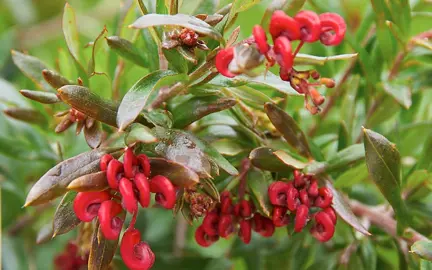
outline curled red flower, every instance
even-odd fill
[[[142,207],[145,208],[149,206],[151,198],[150,189],[150,185],[148,179],[146,175],[142,173],[137,173],[134,178],[134,182],[139,194],[138,195],[138,199]]]
[[[116,216],[122,212],[122,208],[120,204],[116,202],[111,200],[107,200],[102,203],[98,212],[98,216],[102,232],[105,238],[109,240],[115,240],[119,237],[124,220]]]
[[[319,40],[321,32],[321,25],[319,16],[314,12],[312,11],[303,10],[296,14],[294,18],[299,25],[300,30],[301,34],[301,40],[305,42],[309,42],[311,43],[316,41]]]
[[[98,215],[98,212],[102,202],[106,201],[110,199],[110,194],[105,191],[100,192],[79,192],[74,200],[73,207],[75,213],[78,218],[79,219],[84,222],[89,222]]]
[[[232,73],[229,69],[229,65],[234,58],[234,47],[230,47],[228,48],[222,49],[217,53],[215,61],[215,65],[219,73],[226,77],[227,77],[231,78],[236,76],[236,74]]]
[[[282,206],[286,206],[287,202],[289,186],[287,183],[281,181],[278,181],[271,183],[268,188],[268,193],[270,201],[272,205]]]
[[[334,234],[335,230],[335,225],[332,220],[330,216],[327,213],[323,212],[318,212],[315,216],[315,220],[316,224],[312,227],[310,231],[313,237],[322,242],[326,242],[332,238]]]
[[[119,186],[119,190],[122,196],[122,204],[123,208],[127,210],[130,213],[136,213],[138,209],[138,205],[136,196],[135,195],[133,184],[129,179],[123,177],[120,181]]]
[[[273,14],[270,20],[269,30],[272,37],[275,41],[278,37],[283,36],[287,37],[290,40],[300,40],[301,36],[300,28],[296,20],[291,17],[287,15],[281,10],[276,10]]]
[[[263,229],[258,233],[264,237],[271,237],[274,233],[275,229],[275,225],[273,224],[272,220],[271,220],[267,218],[263,217]]]
[[[310,202],[308,193],[306,189],[301,189],[299,193],[299,197],[302,204],[307,205],[305,206],[309,207],[311,206],[311,202]]]
[[[137,159],[140,166],[140,171],[144,173],[146,175],[144,176],[150,177],[150,171],[151,171],[149,158],[145,154],[141,154],[137,156]]]
[[[324,209],[323,208],[323,212],[324,212],[329,215],[329,216],[331,219],[334,225],[335,224],[336,226],[337,220],[337,216],[335,211],[332,207],[328,207]]]
[[[124,170],[123,164],[119,161],[115,159],[114,159],[110,161],[108,165],[106,174],[108,183],[111,188],[117,190],[118,188],[119,182],[122,177]]]
[[[283,69],[287,72],[291,71],[293,64],[293,56],[292,51],[291,44],[290,40],[286,37],[284,36],[280,36],[275,40],[274,47],[274,51],[276,55],[276,60],[281,67]]]
[[[137,159],[133,152],[132,148],[128,147],[125,152],[123,157],[124,169],[125,176],[128,178],[133,178],[136,172],[136,167],[138,163]]]
[[[242,241],[246,244],[250,243],[251,239],[252,231],[251,221],[242,219],[240,222],[240,228],[238,234],[238,235]]]
[[[176,191],[174,186],[169,179],[164,176],[160,175],[156,175],[158,176],[153,177],[150,182],[150,190],[152,193],[156,193],[155,199],[157,203],[167,209],[171,209],[175,206],[176,200]]]
[[[318,188],[318,182],[315,180],[311,180],[308,190],[308,193],[310,197],[317,197],[319,195]]]
[[[273,209],[272,215],[272,219],[274,226],[278,227],[282,227],[288,225],[290,220],[288,215],[287,214],[287,208],[283,207],[275,206]]]
[[[294,177],[294,182],[293,180],[294,185],[296,188],[300,188],[304,186],[306,183],[305,178],[303,174],[296,170],[295,169],[293,173]]]
[[[305,227],[308,217],[309,208],[308,207],[304,205],[300,205],[297,209],[295,218],[294,231],[297,232],[301,232],[304,227]]]
[[[346,24],[343,18],[339,15],[335,13],[324,13],[318,16],[321,23],[321,29],[320,40],[322,44],[329,46],[335,46],[341,43],[344,38],[346,30]]]
[[[218,230],[218,235],[221,237],[226,238],[230,236],[234,231],[234,220],[232,215],[224,214],[225,215],[221,215],[219,219]]]
[[[222,214],[231,214],[234,212],[234,208],[230,194],[228,191],[225,191],[221,193],[220,197],[221,205],[220,210]]]
[[[114,159],[112,155],[108,154],[106,154],[102,156],[100,160],[100,167],[101,171],[106,171],[109,163],[110,163],[110,161]]]
[[[298,190],[296,188],[292,187],[290,188],[289,189],[287,195],[287,206],[290,211],[296,211],[297,207],[300,205],[299,194]]]
[[[203,227],[204,226],[199,226],[196,231],[195,234],[195,240],[200,246],[207,247],[211,245],[219,239],[219,236],[211,236],[207,235]]]
[[[153,265],[155,260],[155,256],[150,247],[146,242],[141,242],[141,237],[140,233],[137,229],[131,228],[133,229],[129,229],[125,232],[121,241],[120,250],[121,256],[126,266],[132,269],[150,269]]]
[[[203,228],[207,235],[211,236],[215,236],[218,235],[219,217],[219,215],[215,212],[211,212],[207,214],[203,220],[202,225]]]
[[[318,196],[315,200],[315,206],[316,206],[323,209],[331,206],[333,197],[331,190],[326,187],[322,187],[318,189],[319,193],[319,198]]]
[[[253,34],[255,42],[261,54],[267,54],[270,49],[270,45],[267,43],[267,39],[266,34],[263,28],[259,25],[255,25],[253,28]]]
[[[234,211],[235,215],[238,216],[245,218],[247,218],[251,216],[252,214],[252,208],[253,206],[251,202],[243,199],[235,206]]]

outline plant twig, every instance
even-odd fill
[[[183,251],[185,247],[187,230],[188,225],[186,220],[185,219],[182,215],[179,215],[177,219],[175,230],[175,238],[173,250],[173,255],[176,257],[182,257],[183,255]]]

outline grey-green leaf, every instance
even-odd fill
[[[250,193],[252,199],[259,212],[260,212],[267,217],[271,217],[271,210],[272,208],[268,196],[268,185],[270,184],[271,174],[268,172],[266,172],[254,169],[248,172],[247,181],[248,186]]]
[[[38,91],[30,90],[20,90],[20,93],[27,98],[31,99],[40,103],[47,104],[52,104],[57,103],[62,101],[57,97],[56,93]]]
[[[140,52],[133,43],[127,40],[117,36],[111,36],[106,38],[108,44],[110,48],[122,57],[140,66],[147,68],[148,66],[147,59],[145,59],[144,54],[140,53]]]
[[[36,84],[38,88],[47,91],[53,91],[52,87],[45,81],[42,75],[43,70],[47,69],[47,66],[41,61],[37,58],[29,55],[23,54],[17,51],[13,50],[11,51],[13,63],[29,78]]]
[[[157,141],[157,139],[149,128],[143,125],[136,123],[135,123],[130,126],[130,131],[126,134],[125,139],[125,144],[127,145],[131,145],[137,142],[144,143],[153,143]]]
[[[52,237],[59,235],[64,234],[70,231],[78,225],[81,221],[77,217],[73,209],[73,203],[76,196],[77,192],[73,191],[69,191],[69,192],[65,194],[62,200],[59,204],[54,215],[52,226],[53,232]]]
[[[191,187],[199,183],[199,175],[189,168],[181,164],[174,161],[161,158],[150,158],[151,172],[152,176],[162,175],[170,179],[173,184],[180,187]]]
[[[422,240],[415,242],[411,247],[410,252],[414,253],[422,258],[427,260],[432,261],[432,241],[428,240]]]
[[[292,169],[284,163],[274,154],[274,150],[268,147],[260,147],[255,149],[254,149],[250,152],[249,157],[249,158],[254,166],[263,170],[265,170],[275,172],[280,172],[289,171]]]

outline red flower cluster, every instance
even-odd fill
[[[230,194],[228,191],[224,191],[221,195],[220,200],[221,201],[217,208],[207,214],[203,220],[202,225],[198,227],[195,233],[195,239],[198,244],[204,247],[207,247],[211,245],[219,239],[219,237],[227,238],[237,231],[240,238],[245,244],[249,243],[251,239],[252,229],[257,232],[266,237],[272,236],[275,228],[271,220],[255,212],[253,203],[247,200],[243,199],[234,205]]]
[[[84,256],[85,257],[80,256],[80,255],[78,251],[78,247],[75,243],[71,242],[69,242],[66,246],[65,250],[60,254],[56,256],[54,260],[55,268],[57,270],[75,270],[83,268],[83,269],[87,267],[88,261],[88,255]]]
[[[107,181],[110,187],[108,190],[95,192],[79,192],[74,201],[74,212],[79,219],[84,222],[89,222],[98,217],[101,230],[106,239],[113,240],[118,239],[123,225],[124,220],[119,216],[125,210],[133,215],[132,220],[122,239],[120,249],[122,257],[126,265],[132,269],[150,269],[154,262],[154,255],[149,246],[146,242],[141,242],[141,236],[139,231],[134,227],[138,211],[138,201],[144,209],[150,206],[151,193],[156,193],[155,198],[156,202],[165,208],[170,209],[174,207],[176,200],[176,191],[174,186],[168,178],[160,175],[155,176],[149,180],[150,174],[150,165],[148,157],[143,154],[135,156],[132,149],[128,148],[125,152],[123,159],[123,163],[107,154],[102,157],[100,161],[100,167],[102,171],[106,171]]]
[[[332,191],[325,187],[318,188],[318,184],[316,179],[309,175],[305,175],[297,171],[294,171],[294,180],[289,182],[277,181],[272,183],[268,189],[268,193],[273,209],[272,217],[273,223],[276,227],[280,227],[288,225],[292,217],[294,220],[294,232],[301,232],[310,220],[314,220],[315,224],[310,231],[312,235],[321,242],[325,242],[331,239],[334,233],[337,219],[336,213],[331,206],[333,197]],[[313,213],[309,210],[313,207],[321,208],[321,211]]]
[[[293,68],[294,63],[294,59],[304,43],[312,43],[318,41],[327,46],[334,46],[340,44],[345,35],[346,29],[346,25],[344,19],[336,13],[324,13],[318,16],[315,12],[304,10],[296,14],[293,18],[287,15],[283,11],[279,10],[274,12],[271,18],[269,26],[269,31],[273,41],[273,46],[268,44],[265,30],[260,25],[256,25],[253,29],[253,38],[244,42],[250,45],[254,44],[259,53],[267,59],[267,66],[270,67],[277,63],[280,68],[280,78],[285,81],[290,82],[290,84],[298,93],[305,94],[306,100],[306,108],[313,113],[318,113],[318,106],[324,102],[324,99],[313,86],[325,85],[327,87],[334,87],[334,80],[327,78],[318,78],[321,76],[315,71],[298,71]],[[232,69],[233,65],[232,62],[237,62],[235,47],[229,47],[219,51],[216,57],[215,65],[221,75],[232,78],[239,74]],[[294,53],[292,48],[292,41],[300,41]],[[309,95],[314,105],[311,107],[308,103]],[[318,82],[309,83],[308,80],[311,77]]]

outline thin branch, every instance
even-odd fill
[[[175,238],[173,250],[173,255],[176,257],[182,257],[186,242],[186,237],[188,224],[184,217],[180,214],[177,219],[175,230]]]

